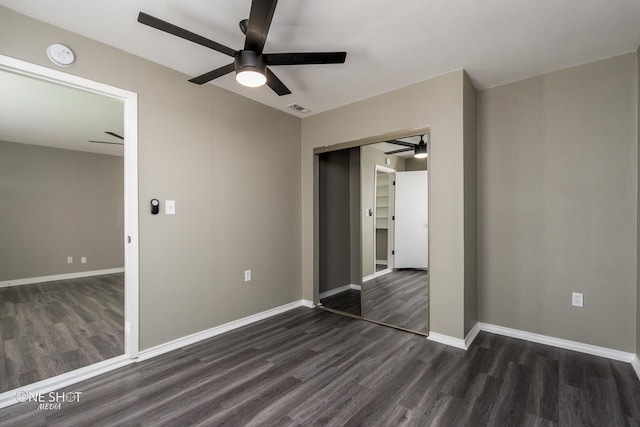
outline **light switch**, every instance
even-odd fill
[[[175,200],[165,200],[165,214],[168,215],[175,215],[176,211],[175,204]]]

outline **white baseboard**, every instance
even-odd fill
[[[160,355],[195,343],[250,324],[285,312],[305,305],[305,300],[300,300],[277,307],[218,326],[199,332],[179,338],[139,352],[138,357],[138,362],[143,361]]]
[[[122,367],[136,361],[125,354],[117,357],[100,362],[69,372],[49,378],[15,389],[0,393],[0,408],[8,407],[20,402],[17,398],[17,392],[25,392],[31,395],[44,394],[61,389],[102,374]]]
[[[427,337],[428,340],[443,344],[465,350],[467,350],[466,343],[465,345],[465,340],[434,332],[429,332],[429,335]]]
[[[388,261],[386,260],[377,260],[376,259],[375,264],[380,265],[386,265],[384,266],[388,265]]]
[[[470,348],[471,345],[481,330],[480,325],[477,321],[476,323],[469,332],[465,338],[465,345],[466,349]]]
[[[393,269],[388,268],[383,270],[382,270],[370,275],[366,276],[365,275],[362,279],[363,283],[371,280],[384,275],[391,273]]]
[[[361,286],[359,285],[352,284],[348,284],[343,286],[323,292],[319,294],[319,299],[323,299],[349,290],[361,290]]]
[[[640,360],[638,356],[639,355],[634,355],[633,359],[631,363],[634,370],[639,380],[640,380]]]
[[[478,322],[480,330],[496,334],[525,340],[537,343],[556,347],[620,361],[631,363],[636,356],[635,354],[612,349],[578,342],[524,331],[490,324]]]
[[[124,267],[116,268],[81,272],[69,273],[54,275],[19,279],[4,281],[0,281],[0,288],[5,287],[23,285],[41,283],[78,278],[95,276],[109,274],[120,273],[124,272]]]
[[[471,330],[470,330],[465,339],[461,339],[442,334],[435,332],[429,332],[429,335],[427,337],[428,340],[436,342],[454,347],[465,350],[468,350],[480,331],[479,325],[477,322]]]
[[[315,303],[314,305],[313,301],[303,299],[301,302],[302,306],[309,308],[315,308]]]

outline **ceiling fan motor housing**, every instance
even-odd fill
[[[262,56],[253,51],[249,50],[239,50],[236,54],[234,58],[234,62],[236,73],[243,71],[255,71],[260,73],[264,75],[266,71],[266,64]]]

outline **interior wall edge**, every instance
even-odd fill
[[[637,184],[636,189],[636,197],[637,201],[636,208],[636,214],[637,218],[636,225],[636,237],[637,241],[636,248],[637,255],[636,272],[636,355],[640,355],[640,46],[636,51],[636,70],[637,80],[636,93],[637,103],[636,107],[637,117],[636,137],[637,135],[636,154]],[[640,378],[640,368],[636,370]]]

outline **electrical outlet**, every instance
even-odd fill
[[[247,282],[251,281],[251,270],[245,270],[244,273],[244,278],[245,282]]]
[[[572,306],[581,307],[583,307],[583,294],[581,293],[572,292]]]
[[[67,257],[67,262],[68,264],[72,264],[73,262],[73,258],[74,257],[71,256]]]
[[[85,257],[81,257],[81,262],[82,264],[86,264],[87,260],[87,258]]]

